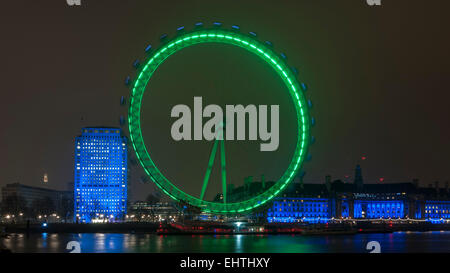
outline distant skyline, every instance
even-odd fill
[[[450,73],[449,2],[412,0],[384,1],[381,7],[372,7],[360,0],[338,1],[261,1],[251,0],[236,4],[201,1],[176,1],[152,3],[148,1],[85,1],[78,7],[70,7],[63,1],[10,1],[3,3],[0,13],[2,93],[0,108],[2,131],[0,138],[1,159],[0,186],[17,182],[32,186],[66,189],[73,178],[75,137],[80,135],[83,127],[107,126],[118,127],[120,114],[126,116],[126,108],[120,106],[119,99],[130,91],[123,84],[126,75],[134,76],[132,62],[145,56],[144,49],[149,43],[158,47],[160,34],[174,35],[177,27],[184,25],[188,30],[199,20],[209,25],[218,20],[227,28],[237,23],[244,32],[255,31],[261,40],[271,40],[276,51],[286,53],[289,64],[298,68],[300,77],[309,87],[307,93],[313,104],[311,111],[317,122],[311,133],[317,140],[310,150],[313,159],[304,165],[305,182],[324,183],[326,175],[331,175],[332,180],[353,177],[356,164],[361,164],[364,183],[406,182],[418,177],[422,186],[450,180],[449,164],[450,144],[450,115],[448,81]],[[244,104],[280,104],[281,129],[280,148],[275,154],[259,154],[253,151],[256,143],[229,144],[230,158],[236,165],[230,164],[230,172],[237,184],[242,183],[244,175],[275,177],[282,171],[291,152],[292,118],[289,102],[272,71],[246,52],[234,48],[200,46],[176,54],[160,67],[144,98],[143,118],[145,122],[143,133],[162,169],[192,192],[198,191],[198,182],[184,183],[202,178],[210,147],[207,143],[177,146],[168,139],[171,120],[167,112],[177,103],[192,103],[193,95],[201,95],[211,103],[238,102]],[[132,200],[143,199],[157,188],[152,184],[142,184],[139,179],[144,173],[138,164],[132,167],[130,187]],[[210,196],[220,188],[211,186]],[[48,183],[42,182],[45,172],[48,176]]]

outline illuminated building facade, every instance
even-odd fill
[[[386,218],[405,218],[405,202],[402,200],[354,200],[354,218],[365,218],[369,219]]]
[[[115,128],[82,128],[82,135],[76,138],[75,145],[74,200],[74,220],[87,223],[97,221],[115,221],[124,219],[127,211],[127,138],[122,135],[121,129]]]
[[[298,222],[321,223],[334,219],[414,219],[428,221],[435,223],[450,221],[450,195],[441,194],[441,199],[435,200],[435,189],[416,188],[413,183],[398,183],[389,185],[371,184],[366,184],[364,192],[359,192],[344,185],[349,189],[337,189],[340,185],[333,185],[334,191],[324,193],[326,186],[318,184],[314,185],[310,184],[302,185],[300,191],[300,185],[293,185],[297,189],[285,192],[283,197],[276,198],[266,213],[268,223],[291,223]],[[323,190],[316,190],[322,186]]]
[[[330,213],[329,200],[324,198],[276,198],[273,202],[273,206],[268,209],[267,216],[267,220],[269,223],[276,222],[292,223],[295,222],[320,222],[327,221],[330,217]]]
[[[441,221],[450,219],[450,201],[427,200],[425,203],[425,219],[427,219],[431,221]]]
[[[355,178],[353,183],[345,183],[340,180],[331,181],[331,176],[325,176],[325,183],[304,184],[301,176],[298,183],[291,183],[281,195],[273,200],[264,212],[256,212],[249,216],[255,218],[264,218],[270,223],[293,223],[297,222],[316,223],[322,223],[334,220],[352,219],[356,220],[387,219],[419,220],[435,223],[450,222],[450,194],[449,185],[447,181],[444,187],[439,187],[439,183],[431,184],[427,187],[420,187],[417,178],[411,182],[397,183],[378,183],[364,184],[360,165],[355,168]],[[228,198],[233,201],[239,201],[251,198],[263,190],[267,190],[274,182],[263,181],[247,182],[242,186],[234,188],[229,191]],[[221,201],[217,197],[214,201]]]
[[[358,191],[356,186],[335,182],[327,194],[325,185],[316,184],[294,185],[294,190],[285,191],[284,196],[276,199],[267,211],[267,222],[272,223],[313,222],[311,223],[326,222],[334,219],[413,219],[439,223],[450,221],[450,193],[448,188],[420,188],[414,183],[376,184],[366,184],[362,191]]]
[[[344,218],[348,218],[350,214],[350,211],[349,204],[348,200],[344,198],[344,199],[341,200],[341,217]]]

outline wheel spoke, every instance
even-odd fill
[[[226,181],[226,167],[225,146],[225,142],[224,140],[220,140],[221,144],[221,164],[222,182],[223,201],[223,203],[226,203],[226,190],[227,186]]]
[[[207,169],[205,175],[201,192],[200,199],[203,200],[204,196],[207,186],[211,172],[214,162],[217,149],[218,143],[219,140],[216,139],[214,144],[212,150],[209,160]]]

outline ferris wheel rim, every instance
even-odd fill
[[[132,146],[136,153],[138,160],[146,172],[160,189],[176,201],[183,201],[191,205],[202,208],[205,212],[222,213],[240,213],[249,211],[266,203],[279,194],[293,179],[306,159],[310,135],[310,120],[307,101],[302,90],[303,86],[284,60],[284,54],[279,55],[266,44],[259,41],[253,35],[246,35],[233,30],[213,29],[203,29],[181,34],[167,42],[151,54],[146,62],[140,68],[137,79],[133,84],[130,99],[130,103],[128,115],[128,125]],[[176,52],[190,46],[205,43],[219,43],[237,46],[257,55],[271,66],[283,80],[288,89],[296,109],[297,123],[297,143],[294,153],[288,167],[274,185],[260,194],[247,200],[231,203],[220,203],[202,200],[183,191],[166,178],[159,170],[151,158],[143,141],[140,121],[142,98],[148,83],[153,74],[166,59]]]

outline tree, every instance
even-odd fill
[[[2,212],[6,214],[18,215],[20,213],[27,213],[28,209],[26,201],[23,197],[15,194],[7,196],[4,201],[3,199],[2,206]]]
[[[152,205],[158,203],[160,201],[160,197],[157,196],[153,194],[149,194],[146,199],[146,201],[147,203]]]
[[[54,203],[52,199],[49,197],[44,197],[42,198],[38,198],[33,200],[32,205],[32,211],[34,215],[34,216],[41,215],[49,215],[53,213],[55,213],[56,208]]]
[[[61,200],[61,208],[59,214],[61,214],[66,222],[68,217],[70,216],[74,208],[73,199],[69,198],[68,198],[64,196]]]

